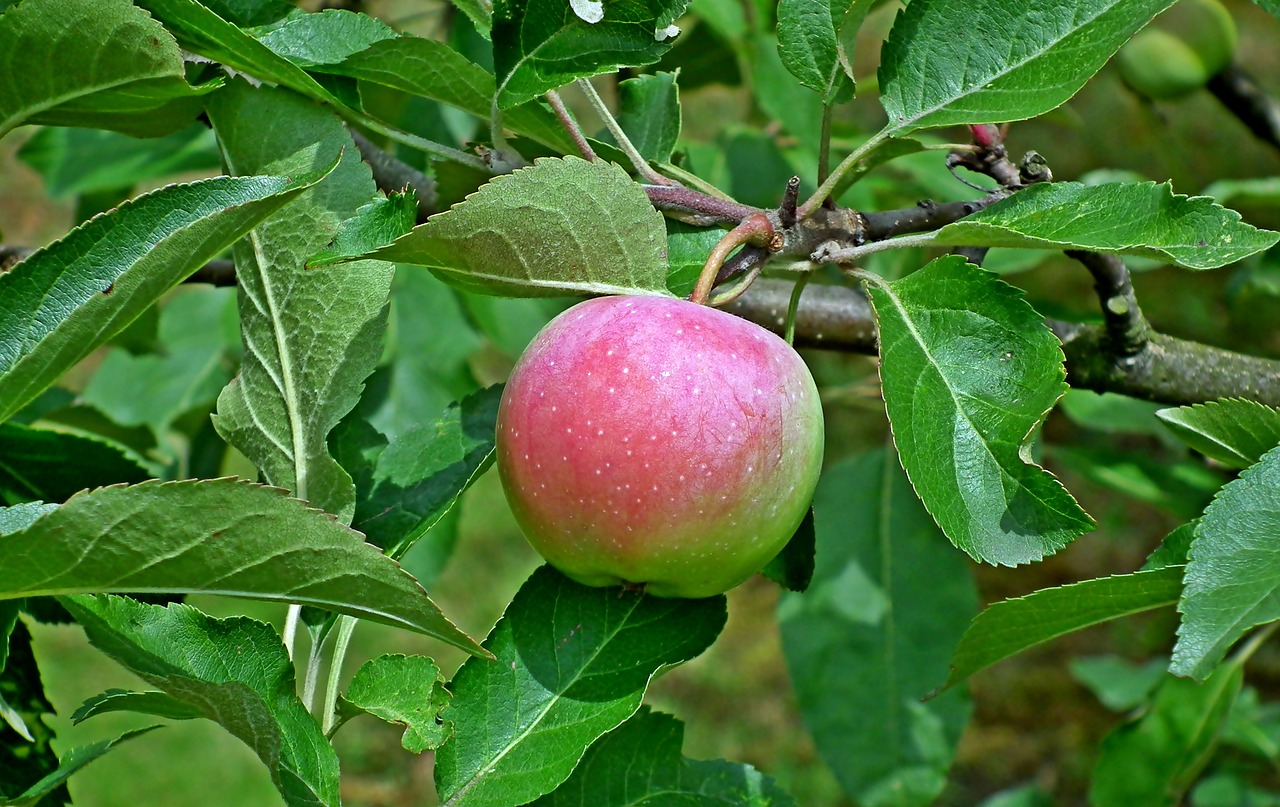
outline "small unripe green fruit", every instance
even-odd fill
[[[816,486],[823,455],[823,419],[817,389],[803,361],[784,340],[756,325],[704,305],[659,297],[607,297],[584,302],[559,315],[536,337],[516,365],[505,388],[498,415],[497,464],[508,501],[530,544],[552,565],[584,585],[641,587],[654,596],[697,598],[725,592],[757,572],[782,549],[804,517]]]
[[[1173,7],[1157,17],[1119,51],[1117,61],[1123,80],[1135,91],[1153,100],[1175,100],[1186,96],[1203,87],[1211,78],[1229,65],[1234,55],[1237,39],[1235,24],[1229,12],[1216,0],[1182,0]]]

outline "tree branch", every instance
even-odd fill
[[[1085,266],[1095,278],[1095,289],[1100,300],[1108,342],[1108,352],[1125,357],[1137,355],[1149,341],[1150,329],[1138,306],[1127,265],[1117,256],[1068,249],[1065,254]]]
[[[1280,361],[1246,355],[1150,331],[1148,340],[1134,355],[1120,355],[1106,326],[1080,324],[1048,319],[1047,323],[1064,345],[1068,381],[1073,387],[1120,394],[1173,405],[1182,405],[1232,397],[1248,398],[1270,406],[1280,406]],[[877,353],[877,328],[873,310],[861,290],[843,286],[809,284],[797,311],[795,336],[797,345],[873,355]],[[785,328],[787,310],[794,282],[763,278],[723,309],[781,334]],[[235,284],[234,265],[228,260],[211,260],[183,282],[229,286]],[[0,272],[30,254],[33,249],[0,244]],[[743,263],[755,266],[760,258],[754,255]]]
[[[1211,93],[1257,137],[1275,147],[1280,149],[1280,105],[1267,95],[1241,67],[1233,63],[1210,79],[1207,86]]]
[[[363,159],[371,168],[374,181],[378,188],[388,194],[410,188],[415,192],[418,201],[417,222],[422,223],[437,210],[437,194],[434,180],[376,145],[354,128],[348,126],[349,132]]]
[[[1272,406],[1280,406],[1280,361],[1245,355],[1153,332],[1144,346],[1135,354],[1123,357],[1115,352],[1106,326],[1077,324],[1050,319],[1046,322],[1063,343],[1068,381],[1073,387],[1102,392],[1110,392],[1173,405],[1183,405],[1231,397],[1244,397]],[[803,297],[796,321],[796,344],[875,355],[877,332],[873,311],[861,291],[847,287],[810,284]],[[782,334],[792,283],[762,278],[726,310]]]

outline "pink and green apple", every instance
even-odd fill
[[[584,585],[641,587],[654,596],[698,598],[725,592],[753,575],[782,549],[804,517],[816,485],[823,456],[823,418],[816,386],[804,362],[784,340],[754,324],[704,305],[659,297],[606,297],[583,302],[558,316],[533,341],[518,362],[505,389],[498,416],[497,462],[507,498],[529,542],[552,565]]]

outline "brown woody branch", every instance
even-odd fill
[[[1210,92],[1257,137],[1276,148],[1280,148],[1280,105],[1262,90],[1252,77],[1238,65],[1232,64],[1211,78],[1207,85]]]
[[[1272,406],[1280,406],[1280,361],[1255,357],[1151,332],[1145,344],[1133,355],[1118,354],[1106,326],[1078,324],[1050,319],[1046,322],[1063,343],[1068,381],[1073,387],[1119,394],[1174,405],[1183,405],[1231,397],[1244,397]],[[877,351],[877,330],[873,312],[862,291],[847,287],[810,284],[803,296],[796,323],[796,344],[874,355]],[[726,309],[781,334],[793,283],[762,278]]]
[[[1128,355],[1117,349],[1114,336],[1107,325],[1088,325],[1048,319],[1047,323],[1063,343],[1068,381],[1073,387],[1120,394],[1173,405],[1190,404],[1231,397],[1248,398],[1270,406],[1280,406],[1280,361],[1249,356],[1147,330],[1147,339],[1137,351]],[[798,308],[795,337],[798,345],[874,355],[877,351],[877,328],[873,310],[861,290],[849,287],[809,284]],[[724,308],[728,311],[782,334],[793,282],[763,278],[756,281],[745,294]],[[235,284],[234,265],[228,260],[212,260],[185,281],[226,286]],[[0,245],[0,270],[29,255],[32,249]]]
[[[370,166],[376,186],[387,193],[399,192],[410,187],[415,193],[418,201],[417,222],[422,223],[436,211],[437,203],[436,185],[433,179],[395,157],[374,144],[355,129],[349,127],[349,132],[363,160]]]

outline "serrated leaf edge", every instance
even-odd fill
[[[1070,388],[1065,382],[1065,354],[1060,341],[1055,337],[1055,348],[1057,359],[1055,366],[1060,391],[1057,396],[1039,416],[1024,435],[1018,450],[1018,455],[1023,464],[1040,470],[1055,482],[1069,501],[1075,503],[1080,514],[1084,515],[1089,525],[1096,527],[1096,521],[1081,507],[1076,499],[1052,471],[1034,462],[1030,455],[1034,435],[1043,425],[1049,414]],[[1026,299],[1025,291],[1008,283],[992,272],[970,264],[972,268],[987,275],[991,279],[996,281],[1010,293],[1008,297],[1034,315],[1040,316]],[[982,557],[956,543],[948,534],[949,540],[976,560],[999,566],[1016,567],[1036,562],[1066,547],[1071,541],[1067,541],[1056,547],[1053,552],[1044,553],[1021,562],[1007,563]],[[930,503],[920,496],[912,471],[908,470],[899,458],[899,462],[907,476],[913,490],[942,532],[946,534]],[[882,279],[872,280],[874,276],[867,274],[866,278],[875,282],[883,290],[891,290],[891,283]],[[894,441],[895,455],[897,454],[895,427],[892,418],[886,418],[889,424],[890,436]],[[915,328],[904,315],[904,321],[908,321],[911,332],[923,349],[924,343],[918,339],[919,335]],[[881,350],[879,329],[877,329],[877,355]],[[938,367],[929,351],[925,349],[932,366]],[[890,296],[901,312],[896,295],[891,292]],[[1090,531],[1086,529],[1074,537],[1078,537]],[[964,411],[956,402],[958,411]]]
[[[1258,461],[1247,468],[1235,479],[1224,485],[1216,491],[1212,501],[1206,507],[1201,517],[1197,520],[1192,540],[1188,548],[1184,577],[1183,593],[1178,602],[1177,610],[1181,617],[1176,633],[1177,637],[1171,656],[1169,671],[1175,675],[1204,680],[1210,673],[1198,671],[1208,657],[1219,655],[1218,651],[1212,649],[1198,658],[1191,658],[1184,642],[1184,635],[1186,628],[1187,583],[1197,568],[1196,547],[1201,544],[1205,520],[1213,510],[1232,488],[1272,456],[1280,466],[1280,445],[1264,454]],[[1246,625],[1237,637],[1222,649],[1222,655],[1250,629],[1268,622],[1264,621]],[[1265,597],[1255,601],[1249,610],[1255,608]],[[1235,626],[1241,625],[1246,620],[1237,620]]]

